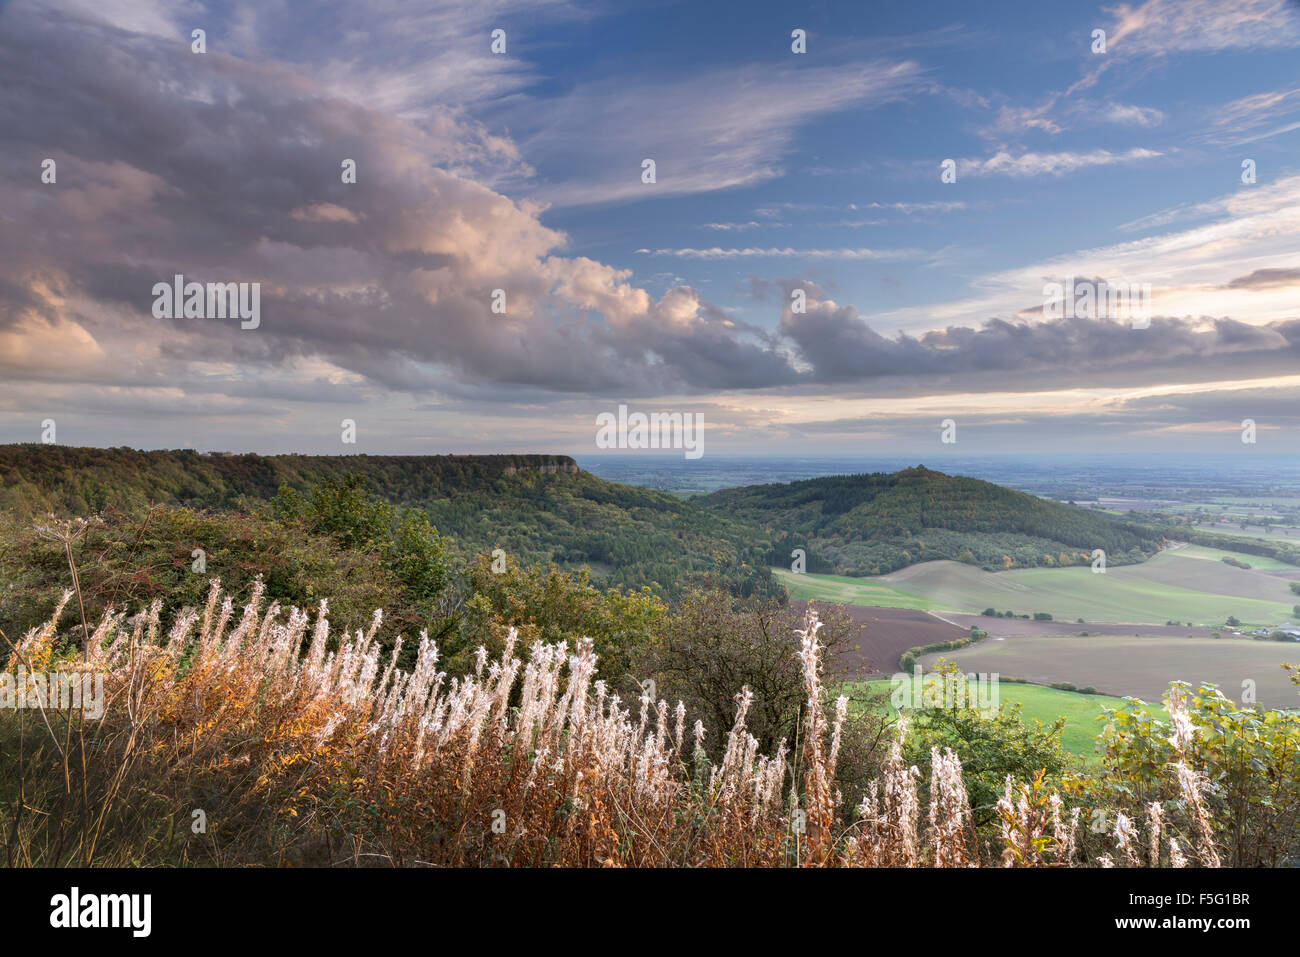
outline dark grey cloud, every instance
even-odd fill
[[[1225,288],[1232,289],[1258,289],[1281,288],[1300,285],[1300,268],[1257,269],[1248,275],[1235,278],[1226,284]]]
[[[1256,325],[1225,318],[1152,317],[1149,328],[1135,329],[1126,322],[1104,319],[1066,318],[1026,322],[992,318],[978,328],[952,326],[915,337],[903,334],[888,339],[872,329],[853,306],[814,300],[810,294],[805,312],[797,315],[788,301],[781,316],[781,331],[797,345],[801,356],[813,365],[812,378],[822,382],[849,382],[876,377],[921,376],[961,377],[989,373],[1011,373],[1027,376],[1050,369],[1059,376],[1057,384],[1085,381],[1101,370],[1109,375],[1140,372],[1146,384],[1177,378],[1176,370],[1197,367],[1202,375],[1214,373],[1224,363],[1249,363],[1253,376],[1295,367],[1300,343],[1300,326],[1295,321]],[[786,281],[791,289],[798,281]]]

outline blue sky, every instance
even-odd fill
[[[1300,5],[1282,0],[1165,0],[1098,6],[1076,3],[775,4],[437,3],[164,3],[151,0],[10,0],[0,12],[0,125],[9,144],[0,163],[0,440],[35,440],[51,418],[63,443],[318,452],[594,451],[594,417],[619,405],[704,414],[710,452],[895,454],[934,448],[942,419],[955,418],[963,455],[1040,451],[1251,453],[1239,440],[1243,418],[1258,422],[1258,451],[1277,454],[1299,439],[1300,255]],[[263,317],[256,331],[218,320],[154,318],[150,289],[178,272],[201,282],[260,282]],[[1044,285],[1075,277],[1151,288],[1149,326],[1111,315],[1053,318],[1043,313]],[[357,422],[357,445],[340,445],[342,419]],[[357,183],[339,182],[342,158],[357,160]],[[506,31],[506,54],[491,53],[492,30]],[[806,53],[792,53],[791,30],[806,30]],[[41,182],[43,160],[57,161],[57,182]],[[656,183],[641,182],[643,159],[656,161]],[[505,292],[506,314],[490,311],[493,290]],[[941,162],[952,159],[957,181],[941,182]],[[791,310],[794,289],[806,295],[806,312]]]

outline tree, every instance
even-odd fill
[[[406,589],[406,598],[424,608],[429,616],[446,586],[448,571],[443,541],[423,511],[413,508],[397,509],[368,490],[365,476],[350,472],[338,478],[324,481],[303,495],[284,485],[272,502],[272,512],[281,518],[292,518],[303,522],[310,534],[329,536],[345,549],[376,553]]]
[[[425,513],[417,509],[404,509],[400,514],[390,540],[384,548],[385,561],[406,587],[410,598],[415,601],[435,603],[447,584],[448,567],[443,541]]]

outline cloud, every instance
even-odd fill
[[[747,258],[789,258],[887,261],[907,259],[919,255],[918,251],[909,249],[881,250],[866,248],[812,249],[778,248],[727,248],[713,247],[706,249],[685,248],[641,249],[636,250],[637,254],[705,260],[723,260]]]
[[[1117,103],[1112,101],[1104,104],[1097,110],[1096,115],[1106,121],[1126,125],[1148,128],[1156,126],[1163,122],[1166,115],[1158,109],[1130,104]]]
[[[14,4],[0,15],[0,124],[13,132],[0,165],[0,205],[7,219],[0,241],[0,331],[6,338],[0,364],[7,376],[35,376],[52,334],[67,340],[79,378],[119,387],[165,388],[186,382],[195,363],[225,363],[245,376],[319,359],[389,390],[435,392],[448,381],[569,392],[644,394],[779,381],[793,376],[786,360],[687,286],[673,286],[657,299],[633,285],[631,272],[563,253],[568,237],[541,224],[537,204],[512,201],[465,174],[466,163],[493,162],[494,148],[482,127],[451,112],[403,119],[332,93],[291,63],[243,60],[214,50],[198,56],[179,40],[133,35],[94,22],[51,22],[29,5]],[[151,314],[152,286],[179,273],[194,281],[260,282],[262,323],[255,332],[215,320],[157,320]],[[59,163],[57,184],[39,182],[40,159],[52,152]],[[357,183],[343,184],[339,166],[344,158],[357,161]],[[491,311],[496,288],[507,295],[504,316]]]
[[[1262,92],[1243,97],[1217,107],[1211,113],[1210,128],[1200,137],[1207,142],[1220,145],[1253,142],[1292,131],[1300,127],[1300,122],[1285,123],[1266,130],[1259,130],[1262,126],[1273,123],[1300,110],[1300,87]]]
[[[985,159],[967,158],[958,161],[958,172],[970,175],[1003,175],[1015,177],[1029,177],[1045,175],[1059,176],[1082,169],[1159,158],[1163,153],[1145,148],[1134,148],[1124,152],[1114,152],[1104,149],[1097,149],[1086,152],[1059,152],[1049,153],[1027,152],[1017,156],[1005,150]]]
[[[1276,269],[1259,269],[1246,276],[1238,277],[1227,283],[1225,288],[1234,289],[1259,289],[1290,288],[1300,286],[1300,268],[1278,268]]]
[[[536,157],[541,181],[532,195],[556,207],[632,201],[705,192],[757,183],[777,177],[799,128],[825,115],[852,107],[876,106],[902,98],[916,89],[922,71],[915,62],[881,62],[795,69],[786,66],[732,67],[675,80],[600,82],[565,90],[562,100],[521,99],[509,116],[527,155]],[[655,159],[657,183],[647,185],[640,180],[644,158]]]
[[[1229,192],[1209,202],[1164,211],[1127,226],[1139,228],[1193,216],[1203,221],[1188,227],[1118,243],[1076,251],[975,277],[967,297],[872,313],[870,320],[876,327],[921,330],[952,323],[975,324],[993,316],[1010,318],[1043,301],[1043,286],[1050,282],[1062,283],[1073,277],[1100,277],[1109,283],[1150,284],[1153,314],[1172,316],[1226,316],[1257,324],[1293,318],[1300,313],[1294,293],[1283,288],[1253,289],[1229,286],[1232,280],[1257,270],[1292,268],[1300,235],[1300,179],[1299,175]]]
[[[1257,326],[1228,319],[1155,317],[1149,329],[1132,329],[1127,322],[1077,318],[1018,323],[994,318],[977,327],[951,326],[915,337],[901,333],[891,340],[874,331],[854,307],[809,295],[804,314],[794,314],[788,295],[779,327],[798,346],[800,356],[812,365],[810,378],[820,382],[849,382],[881,377],[962,376],[973,374],[1016,372],[1019,376],[1051,370],[1064,381],[1082,381],[1102,370],[1109,374],[1138,371],[1155,380],[1168,367],[1223,362],[1232,356],[1249,356],[1259,375],[1294,362],[1300,347],[1300,322]],[[788,290],[795,288],[795,281],[787,281]]]
[[[1211,221],[1188,229],[975,276],[968,298],[870,315],[829,297],[833,276],[797,283],[808,292],[808,312],[759,318],[715,304],[671,273],[650,277],[573,252],[567,235],[542,221],[546,202],[574,205],[701,192],[776,177],[813,119],[908,98],[925,84],[920,66],[883,60],[864,65],[715,67],[662,82],[583,82],[560,98],[538,92],[524,34],[511,31],[512,57],[485,55],[487,26],[505,10],[552,21],[588,15],[560,3],[460,6],[442,4],[178,6],[126,1],[46,5],[17,0],[0,10],[0,126],[9,132],[0,164],[0,411],[6,424],[50,408],[149,437],[150,418],[165,416],[241,447],[255,422],[286,435],[336,435],[340,409],[365,408],[367,435],[381,421],[406,449],[565,443],[565,414],[589,424],[591,403],[641,395],[697,402],[738,428],[769,420],[790,402],[835,404],[841,395],[962,397],[977,389],[1058,390],[1144,381],[1153,387],[1215,375],[1278,376],[1296,364],[1295,247],[1300,228],[1300,177],[1147,217],[1148,226],[1195,214]],[[1076,275],[1152,281],[1160,307],[1149,331],[1100,320],[1016,321],[1047,279]],[[984,201],[777,203],[762,195],[704,227],[723,233],[765,227],[814,228],[936,216],[989,205]],[[262,326],[253,332],[216,320],[154,320],[150,311],[152,285],[180,273],[193,280],[261,282]],[[917,249],[796,243],[784,246],[641,248],[639,254],[691,261],[934,262]],[[1162,157],[1152,149],[1028,152],[1010,148],[963,162],[963,175],[1047,176]],[[1107,101],[1098,117],[1143,128],[1160,121],[1159,111]],[[1288,92],[1240,106],[1235,123],[1253,124],[1295,102]],[[198,19],[209,25],[209,53],[190,54],[187,31]],[[659,183],[640,183],[641,157],[657,158]],[[41,160],[58,160],[58,184],[39,182]],[[340,182],[341,159],[357,160],[357,184]],[[496,289],[507,296],[504,315],[490,308]]]
[[[356,215],[343,206],[331,203],[317,203],[291,210],[290,216],[294,219],[307,222],[347,222],[354,223],[358,221]]]
[[[699,228],[725,232],[746,230],[754,228],[782,228],[789,224],[771,222],[763,223],[756,221],[747,222],[716,222],[700,224]]]
[[[1230,4],[1218,0],[1148,0],[1136,7],[1124,3],[1108,10],[1116,18],[1107,33],[1109,51],[1156,56],[1174,52],[1195,53],[1212,53],[1230,50],[1255,50],[1288,49],[1300,46],[1300,9],[1290,0],[1234,0]]]

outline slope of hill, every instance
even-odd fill
[[[898,472],[819,478],[785,484],[746,487],[721,491],[696,500],[704,507],[757,523],[765,529],[774,544],[769,558],[773,565],[789,565],[792,548],[806,549],[809,571],[858,576],[883,574],[923,561],[950,559],[989,569],[1091,564],[1093,549],[1104,549],[1108,564],[1137,563],[1158,552],[1163,542],[1158,532],[1085,509],[1053,502],[976,479],[948,475],[919,466]]]
[[[200,454],[190,450],[144,451],[24,444],[0,446],[0,508],[21,519],[51,513],[85,515],[112,509],[138,512],[154,502],[211,510],[258,506],[270,500],[281,486],[302,490],[353,472],[362,475],[370,489],[394,505],[418,506],[457,549],[480,551],[499,548],[523,562],[554,561],[567,569],[587,565],[608,585],[650,585],[665,595],[678,592],[688,582],[710,574],[743,593],[782,591],[767,573],[767,565],[788,566],[792,548],[807,549],[808,571],[860,576],[885,574],[921,562],[949,559],[993,570],[1090,564],[1093,549],[1104,549],[1111,566],[1139,562],[1159,551],[1163,540],[1157,532],[1093,511],[1052,502],[976,479],[953,476],[919,467],[894,473],[828,477],[783,484],[736,488],[686,502],[654,490],[604,481],[580,469],[571,457],[554,455],[422,456]]]
[[[754,526],[717,511],[706,510],[655,491],[603,481],[581,470],[570,457],[557,455],[407,456],[202,455],[190,450],[144,451],[23,444],[0,446],[0,508],[23,520],[50,512],[80,516],[111,509],[139,512],[153,502],[204,509],[257,508],[269,501],[282,485],[300,491],[351,472],[362,475],[370,489],[393,504],[420,507],[456,549],[480,551],[500,548],[523,564],[552,561],[570,569],[588,564],[606,585],[651,586],[664,595],[678,592],[687,582],[713,576],[742,593],[783,591],[770,580],[765,561],[767,546]]]

